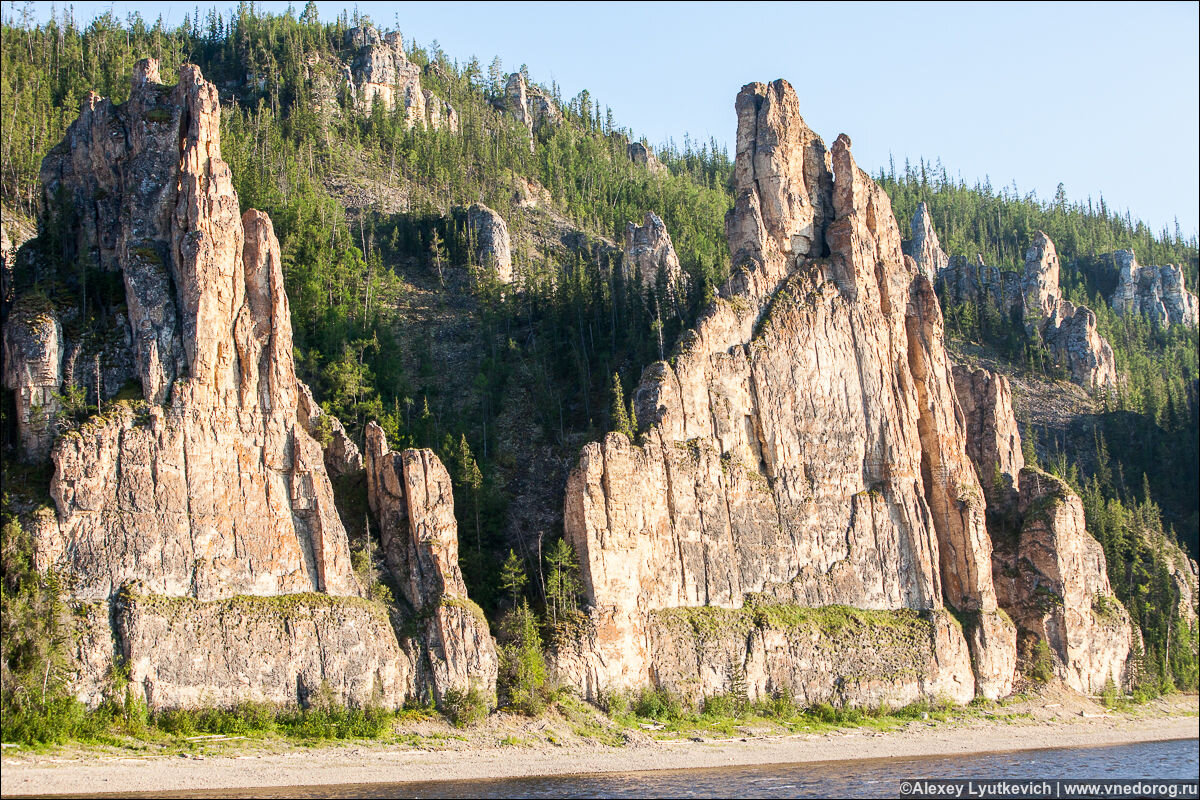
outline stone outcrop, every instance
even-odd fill
[[[626,225],[624,256],[621,266],[623,279],[628,283],[640,283],[645,297],[651,302],[651,311],[654,311],[652,298],[655,294],[660,272],[665,282],[665,300],[667,308],[661,310],[665,314],[672,313],[678,304],[686,300],[689,284],[688,275],[683,270],[664,222],[654,212],[647,212],[641,227],[631,222]]]
[[[1098,333],[1096,316],[1092,310],[1063,299],[1060,285],[1060,264],[1055,245],[1044,232],[1038,231],[1025,255],[1024,271],[1019,275],[986,266],[978,256],[974,266],[962,257],[951,258],[938,274],[938,281],[947,299],[952,302],[990,303],[1004,318],[1020,319],[1027,337],[1046,346],[1055,361],[1066,369],[1072,381],[1090,390],[1110,390],[1116,387],[1118,378],[1112,346]],[[916,253],[918,238],[922,241],[921,248],[928,249],[931,242],[936,244],[936,237],[921,204],[913,221],[914,238],[908,249]],[[926,229],[929,233],[921,239],[917,231]],[[926,257],[936,261],[937,255]]]
[[[1006,271],[985,264],[981,256],[977,255],[973,263],[964,256],[951,256],[947,265],[938,275],[938,284],[949,302],[957,304],[969,302],[978,304],[989,303],[1006,315],[1021,305],[1021,273],[1014,271]]]
[[[552,99],[540,88],[527,84],[523,75],[519,72],[510,74],[507,78],[503,95],[494,102],[499,111],[506,113],[527,129],[530,135],[530,152],[534,150],[533,137],[534,132],[544,125],[559,125],[562,121],[562,115]]]
[[[59,440],[52,454],[56,467],[50,490],[58,512],[57,567],[73,574],[78,598],[106,598],[127,581],[141,581],[152,593],[205,599],[311,591],[358,595],[345,532],[337,516],[320,446],[297,421],[297,381],[293,369],[290,317],[278,247],[269,218],[254,210],[241,214],[228,167],[220,158],[218,94],[193,65],[183,67],[176,87],[162,87],[154,60],[138,63],[129,102],[118,106],[89,94],[64,143],[47,155],[41,171],[48,204],[61,191],[82,211],[75,248],[124,277],[133,361],[147,404],[141,409],[121,404]]]
[[[1015,540],[997,536],[995,579],[1000,602],[1023,634],[1045,641],[1054,655],[1056,672],[1073,690],[1090,693],[1100,692],[1110,680],[1117,687],[1124,685],[1126,665],[1130,651],[1132,630],[1129,616],[1113,593],[1107,577],[1105,557],[1101,546],[1085,529],[1082,501],[1061,480],[1028,466],[1020,473],[1020,527]]]
[[[356,473],[363,469],[363,459],[359,449],[338,418],[325,412],[316,402],[308,386],[301,381],[297,381],[297,409],[298,419],[311,436],[320,443],[324,451],[324,463],[329,474],[334,477],[340,477]]]
[[[1181,267],[1169,264],[1164,266],[1143,266],[1138,263],[1133,250],[1120,250],[1102,257],[1103,261],[1115,269],[1118,275],[1117,285],[1110,299],[1110,305],[1120,315],[1141,313],[1164,327],[1176,324],[1196,328],[1200,317],[1200,301],[1197,296],[1186,289]]]
[[[55,435],[54,420],[61,406],[62,368],[64,346],[61,326],[53,307],[38,298],[29,297],[15,304],[7,319],[3,334],[3,384],[13,391],[16,409],[16,424],[20,451],[25,461],[40,462],[47,457]]]
[[[641,142],[630,142],[627,147],[628,156],[633,163],[646,168],[655,174],[662,174],[666,172],[664,165],[657,159],[652,148]]]
[[[475,243],[475,257],[477,265],[492,270],[501,283],[511,283],[513,279],[511,244],[507,225],[504,219],[495,211],[480,203],[474,203],[468,210],[468,224]]]
[[[928,278],[931,283],[936,281],[941,272],[949,266],[949,257],[942,248],[932,223],[926,203],[920,202],[911,224],[912,239],[904,242],[904,253],[913,258],[919,271]]]
[[[451,481],[446,469],[432,451],[411,449],[398,453],[390,452],[382,428],[369,422],[366,432],[366,460],[369,505],[379,523],[385,560],[423,629],[432,689],[438,700],[451,688],[465,689],[473,685],[490,695],[494,693],[499,660],[482,611],[469,600],[458,563],[458,542]]]
[[[353,51],[347,83],[353,94],[356,104],[369,110],[377,101],[390,111],[400,106],[403,110],[407,126],[458,132],[458,115],[448,102],[423,89],[420,82],[421,68],[408,60],[405,54],[401,34],[395,31],[382,34],[372,26],[360,26],[348,30],[345,35],[345,47]]]
[[[1073,381],[1089,389],[1107,389],[1116,387],[1117,375],[1112,347],[1097,332],[1095,314],[1088,308],[1074,304],[1062,298],[1060,287],[1060,266],[1054,243],[1039,230],[1025,256],[1025,268],[1022,280],[1022,317],[1028,336],[1040,336],[1057,360],[1067,368]]]
[[[953,371],[956,393],[966,421],[967,429],[967,452],[976,466],[989,508],[1005,506],[1019,488],[1019,475],[1025,464],[1017,423],[1013,410],[1011,388],[1007,378],[984,369],[955,366]]]
[[[987,492],[993,541],[993,574],[999,602],[1028,641],[1043,640],[1054,654],[1057,671],[1067,684],[1078,691],[1097,692],[1111,679],[1116,687],[1123,685],[1132,629],[1129,617],[1110,588],[1103,548],[1085,529],[1082,503],[1065,483],[1037,469],[1025,467],[1007,378],[982,369],[954,368],[957,392],[968,421],[968,450]]]
[[[966,426],[957,405],[941,335],[941,317],[931,284],[902,253],[900,234],[887,197],[853,161],[848,137],[840,136],[831,151],[803,122],[793,88],[780,81],[745,86],[737,99],[736,205],[725,221],[735,270],[718,298],[682,338],[674,359],[647,367],[633,400],[644,432],[640,447],[615,433],[585,447],[569,480],[564,511],[566,533],[579,555],[594,634],[582,654],[559,665],[572,681],[589,691],[642,685],[674,668],[656,650],[650,614],[670,609],[705,606],[739,609],[750,593],[808,608],[839,604],[868,609],[939,611],[947,603],[983,621],[965,634],[956,625],[945,629],[943,677],[966,689],[959,696],[1006,694],[1012,678],[1001,665],[1012,662],[1016,635],[997,609],[981,489],[965,450]],[[967,646],[982,647],[970,655],[983,666],[972,675]],[[845,702],[870,702],[870,695],[850,694]]]
[[[360,599],[305,593],[283,597],[244,597],[206,602],[132,592],[122,592],[110,612],[109,603],[84,605],[74,659],[78,672],[73,682],[79,700],[94,706],[106,692],[115,654],[128,669],[130,687],[156,709],[231,707],[243,703],[313,706],[329,702],[357,707],[378,706],[394,708],[419,695],[418,653],[409,640],[398,640],[383,604]]]

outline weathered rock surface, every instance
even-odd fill
[[[628,156],[633,163],[648,168],[652,173],[659,174],[665,173],[666,169],[662,163],[657,159],[652,148],[641,142],[630,142],[627,147]]]
[[[1118,272],[1118,284],[1110,299],[1110,305],[1120,315],[1140,313],[1166,327],[1172,324],[1181,324],[1188,327],[1196,327],[1200,318],[1200,299],[1186,289],[1182,269],[1177,265],[1143,266],[1138,263],[1133,250],[1119,250],[1102,258]]]
[[[1024,269],[1020,276],[984,265],[980,257],[973,266],[963,257],[953,257],[938,275],[938,280],[950,302],[990,303],[1004,317],[1021,320],[1027,337],[1045,344],[1055,361],[1066,368],[1072,381],[1088,389],[1105,390],[1116,388],[1118,375],[1111,345],[1098,333],[1095,312],[1064,299],[1060,287],[1060,265],[1055,245],[1044,232],[1038,231],[1026,253]],[[920,207],[913,222],[915,247],[918,227],[926,227]]]
[[[658,685],[692,701],[743,689],[751,702],[789,693],[801,705],[828,703],[839,705],[900,707],[919,700],[936,697],[959,703],[970,702],[975,692],[970,660],[960,624],[945,610],[919,612],[912,610],[862,612],[842,607],[815,609],[768,605],[760,608],[676,608],[652,612],[647,619],[648,651]],[[591,697],[604,685],[584,654],[590,644],[558,655],[559,675],[572,675]]]
[[[369,505],[379,523],[385,561],[422,626],[434,694],[439,700],[448,689],[475,687],[494,695],[499,658],[481,610],[469,600],[458,563],[458,541],[451,482],[446,469],[432,451],[411,449],[395,454],[389,450],[384,433],[375,423],[369,423],[366,432],[366,460]]]
[[[324,411],[316,402],[308,386],[304,382],[297,380],[297,410],[298,418],[309,434],[313,436],[323,448],[325,465],[329,474],[335,478],[355,473],[363,469],[363,460],[359,448],[346,431],[340,420]]]
[[[530,149],[533,153],[534,146],[532,136],[543,124],[558,125],[562,120],[561,113],[551,98],[540,88],[527,84],[523,75],[518,72],[509,75],[506,81],[504,94],[494,102],[499,110],[506,113],[528,129],[531,138]]]
[[[16,407],[16,423],[20,449],[23,459],[38,463],[47,457],[55,435],[53,420],[61,406],[59,397],[62,386],[62,366],[64,346],[61,325],[51,306],[32,297],[15,304],[8,317],[3,333],[3,384],[13,391]]]
[[[736,271],[694,329],[683,336],[673,362],[649,366],[634,397],[638,419],[646,429],[641,447],[617,433],[586,446],[567,486],[565,531],[579,554],[594,630],[589,654],[570,661],[567,671],[587,690],[639,686],[676,667],[659,662],[650,615],[659,610],[692,606],[740,607],[749,592],[808,607],[841,604],[870,609],[942,609],[944,601],[1004,625],[997,613],[980,487],[965,449],[965,424],[956,402],[941,336],[941,320],[931,284],[904,255],[888,197],[854,163],[845,135],[829,151],[799,116],[796,94],[785,81],[747,85],[738,96],[737,203],[725,222]],[[1003,664],[1015,650],[1014,635],[966,636],[956,627],[946,633],[964,653],[969,641],[1000,649],[1004,655],[978,654],[987,663]],[[989,666],[981,693],[1004,694],[1012,678]],[[959,685],[976,687],[967,660],[948,668]]]
[[[663,221],[654,212],[647,212],[641,227],[631,222],[626,225],[624,256],[621,267],[623,278],[627,283],[641,283],[644,297],[649,298],[655,294],[660,272],[664,279],[666,309],[661,309],[664,314],[686,299],[689,283],[688,276],[681,266],[670,236]]]
[[[475,251],[476,263],[482,267],[492,270],[501,283],[511,283],[513,279],[511,244],[508,228],[504,219],[495,211],[480,203],[474,203],[468,210],[468,224],[475,242]]]
[[[926,203],[920,202],[911,224],[912,239],[904,242],[904,253],[914,259],[918,269],[931,283],[936,281],[940,273],[949,266],[949,257],[942,248],[933,226]]]
[[[345,47],[354,51],[349,70],[348,85],[353,92],[355,100],[362,108],[370,109],[377,101],[390,111],[401,105],[407,126],[458,132],[458,115],[448,102],[423,89],[420,82],[421,68],[408,60],[405,54],[401,34],[395,31],[382,34],[372,26],[360,26],[348,30],[345,35]]]
[[[1013,492],[1019,491],[1019,475],[1025,465],[1017,422],[1013,411],[1011,388],[1007,378],[984,369],[956,366],[953,370],[956,391],[967,425],[967,452],[976,466],[989,508],[1002,506],[1008,503]]]
[[[290,318],[278,247],[269,218],[255,210],[240,213],[228,166],[220,159],[219,110],[215,88],[192,66],[182,67],[177,87],[159,85],[156,62],[147,59],[136,66],[130,100],[119,107],[90,94],[64,142],[47,156],[41,172],[48,201],[61,191],[84,211],[75,246],[124,276],[134,362],[149,408],[139,412],[123,404],[59,440],[52,454],[56,467],[50,490],[58,511],[60,542],[49,546],[64,559],[56,566],[73,574],[76,597],[103,599],[128,580],[139,580],[153,593],[211,598],[315,591],[358,595],[344,530],[337,515],[320,445],[297,422],[298,390],[292,360]]]
[[[1107,389],[1116,387],[1117,375],[1112,347],[1097,332],[1095,314],[1088,308],[1074,304],[1062,298],[1060,286],[1060,265],[1054,244],[1045,233],[1038,231],[1026,253],[1022,285],[1022,318],[1028,335],[1041,337],[1059,362],[1069,370],[1073,381],[1089,389]]]
[[[73,683],[80,700],[94,706],[107,688],[115,654],[129,669],[130,688],[144,698],[152,709],[228,707],[247,702],[306,706],[329,701],[359,707],[376,705],[395,709],[417,694],[417,654],[409,641],[398,641],[384,606],[365,600],[308,593],[279,598],[242,597],[208,602],[123,592],[113,607],[114,636],[109,630],[108,603],[86,606],[74,659],[79,673]]]
[[[1110,588],[1102,546],[1085,530],[1082,502],[1064,482],[1037,469],[1027,467],[1019,474],[1021,527],[1015,537],[996,536],[995,579],[1000,601],[1024,635],[1031,635],[1046,642],[1054,654],[1056,671],[1070,687],[1080,692],[1098,693],[1110,679],[1116,687],[1123,686],[1132,633],[1129,616]]]
[[[968,302],[979,304],[988,302],[1006,316],[1021,305],[1021,273],[1013,271],[1005,271],[984,264],[981,256],[977,255],[973,264],[964,256],[949,257],[948,266],[939,273],[938,284],[950,302],[957,304]]]
[[[1056,655],[1058,670],[1070,686],[1080,691],[1099,691],[1110,678],[1119,688],[1123,679],[1130,646],[1131,624],[1128,616],[1109,586],[1104,550],[1085,529],[1081,502],[1065,483],[1037,469],[1025,467],[1007,378],[982,369],[954,368],[958,394],[968,420],[968,449],[987,491],[993,542],[993,573],[1000,605],[1013,619],[1023,637],[1043,640]]]

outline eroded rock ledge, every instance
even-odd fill
[[[854,164],[848,137],[840,136],[831,150],[804,124],[792,86],[780,81],[745,86],[737,99],[736,205],[725,222],[736,271],[692,331],[685,334],[672,361],[649,366],[635,395],[637,417],[645,429],[639,445],[616,433],[586,446],[569,481],[564,511],[566,532],[581,557],[593,635],[559,669],[587,692],[644,685],[680,668],[657,642],[653,615],[668,609],[711,606],[739,610],[749,592],[805,607],[840,605],[876,610],[940,612],[947,604],[975,618],[972,630],[946,626],[938,671],[961,703],[978,693],[993,697],[1009,692],[1016,646],[1012,625],[997,611],[982,491],[966,451],[966,431],[942,342],[941,314],[930,282],[901,251],[901,239],[887,196]],[[870,694],[850,691],[845,702],[870,702]],[[805,688],[798,671],[789,678],[797,695]],[[782,687],[762,680],[753,692]]]
[[[84,258],[123,277],[128,316],[117,319],[126,328],[116,341],[144,399],[112,403],[104,381],[97,379],[105,412],[61,436],[52,448],[54,514],[35,515],[35,563],[67,576],[73,600],[91,602],[79,648],[77,690],[87,703],[99,702],[115,659],[125,665],[152,708],[247,701],[300,702],[323,686],[344,702],[394,705],[476,683],[494,692],[495,647],[467,598],[455,562],[446,566],[447,586],[418,580],[406,597],[426,623],[416,634],[398,636],[386,608],[363,599],[329,478],[362,470],[362,456],[339,422],[323,413],[294,371],[289,308],[278,245],[269,217],[253,209],[242,212],[221,152],[217,90],[191,65],[182,66],[178,85],[162,86],[154,59],[136,64],[130,99],[119,106],[90,93],[63,143],[53,149],[41,166],[48,215],[66,203],[79,210],[78,223],[68,235],[65,256]],[[75,346],[49,307],[33,309],[5,327],[6,377],[29,409],[75,381],[60,355]],[[21,437],[29,455],[39,457],[50,434],[26,414]],[[454,562],[456,539],[451,506],[448,525],[437,527],[441,550]],[[426,510],[410,497],[409,516],[446,512],[431,499]],[[396,572],[411,564],[389,560]]]

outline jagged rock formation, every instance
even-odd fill
[[[1059,362],[1067,367],[1074,382],[1091,389],[1103,389],[1116,387],[1117,375],[1112,348],[1097,332],[1095,314],[1088,308],[1074,304],[1062,298],[1059,283],[1060,268],[1054,243],[1039,230],[1026,254],[1024,275],[1022,280],[1023,318],[1027,333],[1031,336],[1039,334]]]
[[[1054,654],[1057,672],[1076,691],[1097,692],[1111,679],[1118,688],[1123,685],[1132,632],[1130,618],[1110,588],[1103,548],[1085,529],[1082,503],[1065,483],[1037,469],[1025,467],[1007,379],[983,369],[955,367],[955,380],[968,422],[968,449],[988,494],[993,543],[993,573],[999,604],[1013,619],[1023,637],[1043,640]]]
[[[997,612],[981,490],[965,449],[965,426],[956,403],[942,340],[940,311],[930,283],[904,254],[888,197],[854,164],[848,137],[840,136],[830,153],[800,117],[795,93],[785,81],[745,86],[737,99],[736,205],[725,222],[736,271],[693,330],[684,335],[673,361],[649,366],[634,397],[638,420],[646,427],[641,447],[617,433],[586,446],[568,484],[564,513],[566,533],[579,554],[594,633],[559,669],[587,691],[641,685],[673,669],[656,648],[650,614],[693,605],[739,609],[750,592],[808,607],[838,604],[885,610],[920,609],[936,617],[945,601],[978,620],[966,635],[953,623],[937,634],[959,643],[942,647],[941,677],[956,686],[955,698],[1007,693],[1015,641],[1011,625]],[[867,702],[869,697],[851,692],[843,702]],[[981,667],[973,676],[965,644]]]
[[[64,192],[83,213],[76,248],[124,276],[134,361],[148,407],[143,413],[124,405],[60,439],[53,452],[56,469],[50,490],[57,508],[63,567],[76,575],[75,594],[82,598],[107,598],[125,581],[140,580],[154,593],[205,598],[311,591],[358,595],[344,530],[337,517],[320,447],[297,421],[297,383],[293,369],[289,314],[277,244],[269,218],[253,210],[240,215],[228,167],[220,158],[219,107],[215,88],[193,66],[185,66],[174,89],[159,85],[155,61],[138,62],[130,100],[119,107],[90,94],[65,140],[43,162],[42,177],[49,209],[57,192]]]
[[[912,239],[904,242],[904,253],[912,257],[921,273],[927,277],[931,283],[936,281],[940,273],[949,266],[949,257],[943,250],[932,224],[926,203],[920,202],[911,224]]]
[[[3,384],[14,392],[16,411],[16,424],[21,455],[26,461],[37,462],[46,459],[54,438],[53,420],[61,407],[63,340],[61,325],[51,306],[32,297],[15,304],[8,317],[3,334]]]
[[[439,700],[448,688],[474,686],[494,695],[498,665],[496,650],[481,610],[469,600],[458,563],[458,543],[451,482],[447,471],[432,451],[411,449],[398,453],[390,452],[382,428],[371,422],[366,429],[368,501],[379,523],[384,556],[405,597],[423,625],[433,689]]]
[[[1084,306],[1077,306],[1063,298],[1060,287],[1060,265],[1055,245],[1044,232],[1038,231],[1026,253],[1023,273],[1019,276],[986,266],[979,256],[973,266],[964,257],[952,257],[938,275],[938,281],[948,299],[954,302],[989,303],[1007,317],[1018,315],[1029,338],[1043,342],[1055,360],[1066,368],[1074,382],[1088,389],[1105,390],[1116,388],[1118,378],[1112,346],[1098,333],[1095,313]],[[931,236],[936,237],[921,203],[913,222],[914,239],[909,249],[928,248]],[[925,258],[937,260],[936,254]],[[927,228],[929,233],[917,234]]]
[[[360,26],[348,30],[345,35],[345,47],[354,51],[347,83],[359,105],[368,109],[380,101],[389,112],[402,103],[407,127],[419,126],[456,132],[458,127],[457,114],[447,101],[434,96],[432,92],[422,89],[420,81],[421,68],[407,60],[400,32],[392,32],[382,35],[373,26]]]
[[[1179,266],[1169,264],[1164,266],[1143,266],[1138,263],[1133,250],[1120,250],[1102,257],[1103,261],[1112,266],[1118,273],[1118,283],[1110,299],[1110,305],[1118,314],[1141,313],[1165,327],[1175,323],[1195,328],[1200,318],[1200,302],[1196,295],[1186,290],[1182,270]]]
[[[1006,271],[984,264],[982,256],[977,255],[973,264],[964,256],[951,256],[947,265],[938,275],[938,285],[950,302],[958,304],[967,302],[978,303],[989,303],[1006,314],[1021,306],[1021,274],[1014,271]]]
[[[1123,686],[1130,647],[1131,627],[1129,616],[1110,588],[1102,546],[1085,530],[1082,502],[1063,482],[1037,469],[1026,467],[1019,476],[1021,526],[1015,542],[997,537],[995,578],[1000,601],[1023,633],[1044,640],[1055,655],[1056,670],[1070,687],[1081,692],[1098,693],[1110,679],[1116,687]]]
[[[628,156],[633,163],[648,168],[652,173],[659,174],[665,173],[666,169],[663,165],[656,157],[652,149],[641,142],[630,142],[627,147]]]
[[[480,203],[474,203],[468,210],[468,225],[474,238],[476,263],[480,266],[492,270],[501,283],[511,283],[513,279],[511,243],[507,225],[504,219],[495,211]]]
[[[688,276],[683,270],[663,221],[654,212],[646,212],[642,226],[627,222],[625,239],[624,256],[621,266],[623,279],[627,282],[640,282],[645,298],[653,297],[660,272],[665,280],[667,309],[663,309],[663,313],[668,313],[679,302],[686,299],[689,283]]]
[[[496,655],[486,627],[471,613],[455,560],[454,530],[435,527],[426,552],[449,554],[441,568],[452,586],[412,585],[408,600],[427,615],[417,638],[398,638],[384,606],[363,599],[328,476],[359,472],[363,458],[339,422],[322,411],[294,371],[290,318],[278,243],[267,215],[251,210],[241,213],[228,166],[221,160],[218,94],[193,65],[181,68],[178,86],[162,86],[153,59],[137,63],[130,100],[118,106],[91,94],[63,142],[43,161],[42,176],[49,214],[60,196],[80,211],[68,255],[81,255],[123,276],[129,331],[117,338],[140,383],[145,400],[105,404],[104,412],[58,439],[51,454],[56,468],[50,489],[57,513],[33,516],[36,565],[70,575],[72,597],[108,610],[90,615],[79,640],[77,691],[90,703],[99,702],[115,652],[153,708],[249,701],[306,702],[309,694],[328,691],[344,702],[398,704],[434,689],[435,696],[472,678],[494,687]],[[6,365],[29,396],[56,392],[73,373],[55,353],[72,352],[52,307],[5,327]],[[30,446],[41,447],[40,433],[30,428]],[[422,512],[412,499],[408,519]],[[445,514],[429,499],[428,512]]]
[[[530,149],[533,153],[533,133],[544,124],[556,125],[561,123],[562,119],[561,113],[550,97],[539,88],[527,84],[523,75],[519,72],[510,74],[506,81],[504,95],[493,102],[499,110],[506,113],[528,129],[531,138]]]
[[[967,452],[976,466],[989,509],[1005,505],[1019,488],[1019,474],[1025,465],[1017,423],[1013,412],[1011,388],[1007,378],[984,369],[955,366],[953,372],[956,391],[967,425]]]

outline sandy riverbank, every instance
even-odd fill
[[[451,740],[452,746],[432,750],[409,743],[356,743],[313,748],[279,743],[246,743],[237,748],[193,754],[124,752],[112,749],[79,749],[40,753],[4,752],[0,786],[4,797],[28,794],[93,794],[99,792],[141,792],[472,779],[664,769],[707,768],[744,765],[963,754],[1061,747],[1095,746],[1198,737],[1197,696],[1167,699],[1129,711],[1108,713],[1085,700],[1050,697],[1031,702],[1018,719],[1008,714],[1000,720],[983,717],[940,723],[915,722],[885,733],[863,728],[825,732],[660,742],[643,736],[623,746],[607,746],[578,740],[555,745],[531,736],[538,724],[525,724],[526,737],[505,735],[510,744],[499,744],[480,734]]]

